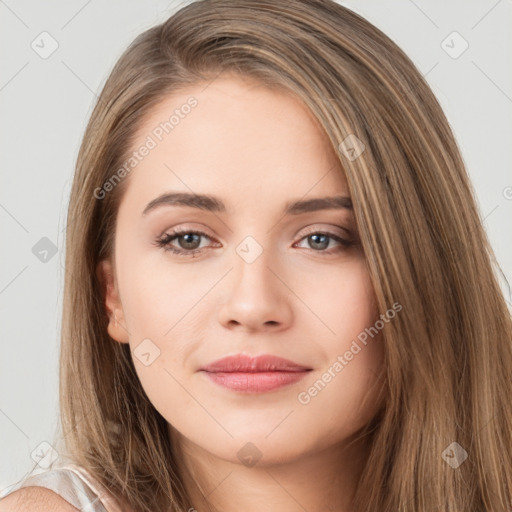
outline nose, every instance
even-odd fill
[[[225,283],[224,294],[225,299],[218,312],[218,320],[225,328],[251,331],[276,332],[288,328],[293,320],[293,312],[290,300],[293,294],[287,286],[286,278],[280,270],[280,266],[276,264],[275,259],[271,259],[269,251],[263,251],[257,259],[249,263],[237,254],[234,254],[234,267]]]

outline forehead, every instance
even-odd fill
[[[221,76],[210,83],[199,83],[168,95],[146,115],[137,133],[132,150],[151,146],[130,174],[126,197],[150,199],[168,189],[211,194],[227,197],[231,196],[234,201],[243,202],[252,196],[283,202],[283,195],[298,196],[307,194],[316,195],[339,192],[348,193],[339,158],[318,122],[304,104],[290,93],[277,89],[271,89],[251,79]]]

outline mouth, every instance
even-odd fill
[[[253,393],[258,393],[272,391],[297,382],[304,378],[313,369],[306,366],[272,355],[262,355],[255,357],[245,354],[239,354],[223,358],[201,368],[200,371],[213,383],[235,391]]]

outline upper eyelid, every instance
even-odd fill
[[[329,228],[323,228],[313,225],[305,228],[308,231],[300,237],[302,238],[309,234],[320,233],[325,232],[326,234],[343,237],[346,236],[353,237],[353,232],[347,229],[340,226]],[[164,231],[160,236],[161,237],[168,235],[173,235],[173,236],[182,234],[193,233],[191,232],[197,233],[210,239],[215,239],[216,237],[210,234],[202,228],[194,228],[185,226],[185,227],[170,228],[170,229]],[[339,229],[345,232],[347,235],[342,235],[338,233],[333,233],[334,229]]]

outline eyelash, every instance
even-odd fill
[[[187,257],[193,257],[196,253],[200,252],[205,248],[199,248],[191,250],[177,249],[169,244],[183,234],[192,234],[201,236],[206,238],[211,239],[206,233],[189,229],[185,229],[183,230],[176,230],[169,233],[166,233],[155,241],[155,246],[162,248],[175,254]],[[312,231],[304,235],[299,241],[299,242],[308,237],[315,234],[322,235],[329,237],[340,243],[342,247],[337,248],[341,250],[349,248],[355,245],[354,241],[344,239],[330,232],[318,231]],[[331,255],[339,251],[325,250],[318,250],[310,249],[311,251],[324,254],[321,255]]]

